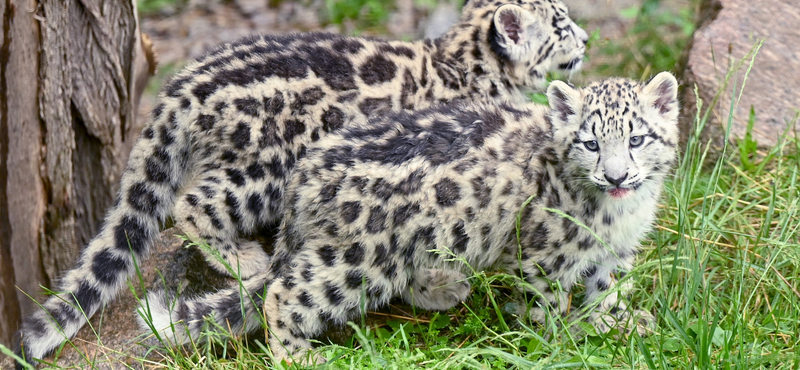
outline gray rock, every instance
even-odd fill
[[[797,74],[800,64],[800,11],[795,0],[705,0],[701,8],[700,24],[688,49],[682,78],[684,111],[681,126],[684,137],[693,129],[693,120],[696,110],[694,88],[695,84],[706,108],[719,90],[723,89],[718,103],[713,108],[703,136],[719,146],[723,145],[732,96],[738,96],[749,60],[733,75],[728,85],[724,86],[725,77],[730,67],[747,55],[759,40],[765,39],[747,80],[741,99],[735,108],[730,140],[742,138],[746,131],[751,106],[755,111],[756,118],[753,133],[754,138],[762,148],[774,145],[800,109],[800,80]],[[733,79],[737,81],[736,95],[732,95]]]

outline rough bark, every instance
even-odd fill
[[[33,11],[36,7],[35,1],[25,0],[6,0],[2,3],[2,41],[0,51],[0,231],[0,311],[0,340],[7,345],[20,319],[21,308],[29,309],[33,307],[33,302],[16,290],[15,285],[26,291],[37,292],[39,283],[48,282],[42,270],[38,250],[41,220],[44,212],[44,189],[39,173],[42,130],[37,107],[38,46],[39,34]]]
[[[154,65],[148,63],[139,34],[134,0],[0,0],[0,11],[3,15],[0,63],[0,317],[9,319],[0,321],[0,342],[7,344],[19,321],[19,316],[35,309],[35,303],[21,292],[12,293],[14,285],[34,297],[41,298],[39,285],[51,286],[64,271],[72,267],[81,249],[96,232],[117,189],[117,183],[133,141],[138,134],[135,116],[135,106]]]

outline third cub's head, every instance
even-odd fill
[[[510,67],[517,84],[532,87],[541,87],[545,81],[545,74],[549,71],[557,69],[571,71],[578,70],[581,66],[588,38],[587,33],[569,18],[567,8],[560,0],[503,0],[499,1],[469,0],[464,6],[462,19],[474,24],[478,22],[486,33],[484,42],[488,41],[491,52],[505,64],[506,68]]]
[[[679,107],[677,99],[677,82],[671,74],[663,71],[645,85],[627,79],[615,78],[595,83],[581,89],[575,89],[560,81],[554,81],[546,91],[550,105],[554,139],[561,150],[571,176],[587,187],[595,188],[615,198],[624,198],[636,191],[643,185],[652,184],[659,186],[676,159],[678,136],[677,120]]]

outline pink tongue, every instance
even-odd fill
[[[613,197],[617,198],[621,198],[625,196],[628,192],[630,190],[626,189],[614,188],[616,189],[609,190],[609,194]]]

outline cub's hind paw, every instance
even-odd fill
[[[406,302],[414,306],[425,310],[444,311],[456,306],[463,301],[467,299],[471,291],[471,287],[467,279],[466,275],[458,271],[443,269],[426,269],[418,272],[412,285],[402,293],[402,297]]]

